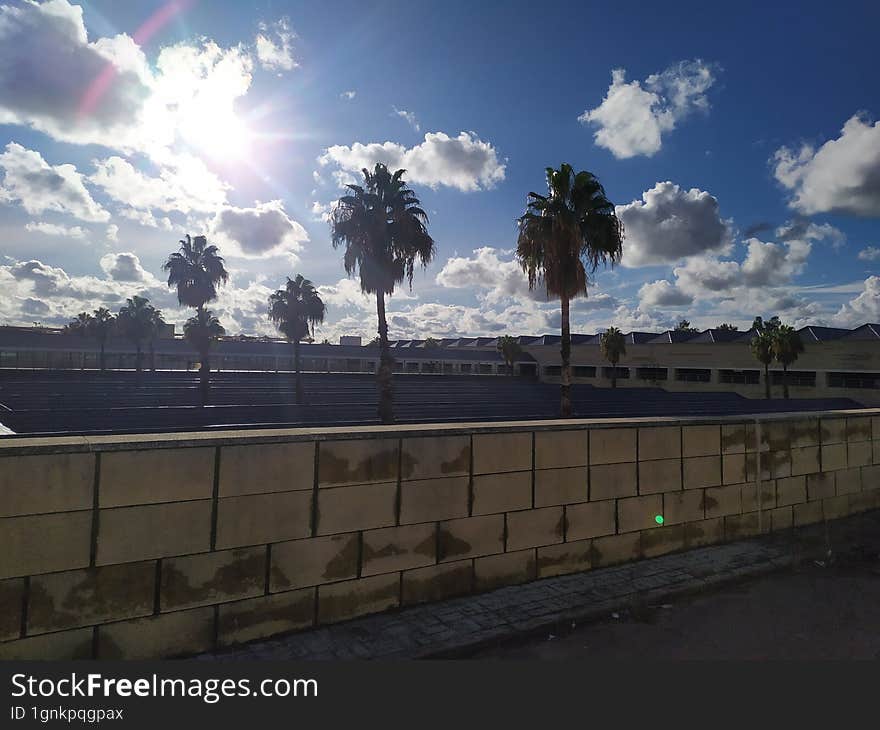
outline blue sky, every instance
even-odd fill
[[[597,272],[588,298],[574,307],[574,329],[664,329],[683,317],[704,328],[727,320],[746,328],[754,316],[778,314],[787,322],[851,326],[880,319],[880,89],[874,78],[880,8],[867,2],[808,5],[675,3],[675,9],[633,2],[622,11],[597,3],[520,3],[221,2],[217,0],[7,2],[0,11],[0,126],[0,323],[62,323],[83,309],[119,305],[131,294],[145,294],[178,323],[187,317],[162,282],[161,263],[184,233],[206,233],[220,246],[234,276],[214,306],[230,333],[271,333],[265,313],[267,294],[298,272],[319,284],[329,312],[318,338],[375,332],[375,309],[341,270],[340,252],[330,246],[326,212],[360,167],[379,160],[408,168],[412,185],[430,214],[438,258],[389,304],[391,335],[399,337],[553,332],[558,326],[558,306],[529,291],[511,253],[527,191],[544,189],[543,168],[565,161],[598,174],[627,228],[622,266]]]

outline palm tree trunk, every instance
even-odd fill
[[[787,368],[787,363],[783,363],[783,376],[784,398],[789,400],[789,388]]]
[[[155,352],[154,341],[151,339],[149,343],[150,367],[151,372],[155,372]]]
[[[381,422],[387,424],[394,423],[393,406],[392,371],[393,364],[388,341],[388,330],[385,311],[384,294],[380,289],[377,293],[377,309],[380,352],[380,364],[378,374],[379,401],[378,414]]]
[[[770,390],[769,369],[769,364],[765,362],[764,371],[765,393],[765,398],[769,400],[771,396]]]
[[[142,348],[139,341],[136,346],[136,371],[139,376],[142,368]]]
[[[295,401],[297,405],[301,405],[303,402],[303,389],[300,365],[300,344],[299,340],[294,340],[294,355],[295,377]]]
[[[616,388],[617,378],[617,361],[612,361],[612,388]]]
[[[210,369],[209,352],[206,347],[200,354],[200,368],[199,372],[201,400],[203,405],[207,405],[209,401],[210,377]]]
[[[100,344],[99,367],[102,373],[105,369],[105,341],[101,339]]]
[[[563,294],[561,301],[561,417],[566,418],[571,417],[571,377],[570,354],[571,349],[570,326],[570,313],[569,298]]]

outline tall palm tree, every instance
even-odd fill
[[[616,388],[617,376],[617,366],[621,357],[626,354],[625,338],[622,332],[617,328],[612,326],[600,335],[600,349],[602,354],[612,366],[612,388]]]
[[[499,338],[497,344],[497,349],[504,359],[507,366],[509,375],[513,375],[515,361],[522,355],[523,351],[517,338],[506,335]]]
[[[359,273],[362,293],[376,295],[380,359],[378,374],[379,400],[379,418],[384,423],[393,423],[392,357],[390,352],[385,307],[385,296],[393,293],[395,286],[407,279],[411,289],[416,260],[425,267],[435,255],[434,241],[427,231],[428,218],[418,199],[402,178],[406,170],[400,169],[392,174],[384,164],[377,163],[372,172],[363,168],[364,185],[347,185],[350,193],[339,199],[331,215],[330,223],[333,247],[345,246],[343,261],[348,276]]]
[[[314,334],[314,326],[324,321],[325,305],[311,281],[307,280],[301,275],[297,275],[292,281],[288,276],[285,288],[277,290],[270,295],[268,305],[268,316],[294,348],[296,404],[301,404],[303,400],[303,389],[301,379],[300,356],[300,341],[310,334]]]
[[[94,317],[86,312],[81,312],[67,324],[64,328],[68,333],[84,337],[90,336]]]
[[[548,297],[561,299],[561,413],[564,418],[571,416],[570,315],[570,299],[587,293],[588,277],[602,264],[615,264],[621,258],[624,235],[623,225],[617,217],[613,203],[607,198],[603,187],[592,173],[585,171],[575,173],[570,165],[562,164],[559,169],[546,168],[548,195],[529,192],[526,211],[518,220],[519,231],[516,255],[523,269],[528,275],[530,290],[543,281]]]
[[[773,359],[773,350],[774,334],[780,325],[779,318],[775,316],[765,322],[761,317],[755,317],[752,327],[755,331],[750,344],[752,354],[764,367],[765,398],[770,400],[771,394],[770,389],[769,366]]]
[[[200,355],[200,379],[202,402],[207,403],[207,390],[205,385],[209,380],[210,367],[209,352],[213,341],[226,333],[218,318],[211,311],[199,306],[195,315],[187,320],[184,325],[184,337]]]
[[[804,345],[797,332],[794,328],[788,325],[779,325],[773,334],[772,343],[772,350],[773,356],[783,367],[783,378],[784,398],[789,399],[788,367],[798,359],[799,354],[804,351]]]
[[[203,315],[205,305],[217,298],[217,286],[228,282],[228,274],[217,246],[209,245],[205,236],[190,237],[189,233],[180,242],[180,249],[170,254],[162,269],[168,272],[168,287],[176,288],[179,304],[196,308],[196,319],[200,321],[208,321]],[[205,349],[198,352],[203,366],[200,369],[200,384],[203,403],[207,404],[210,383],[209,352],[210,340],[196,339],[205,345]]]
[[[148,299],[138,296],[134,296],[126,300],[126,304],[121,308],[117,318],[121,332],[136,346],[136,370],[139,376],[142,369],[142,351],[143,343],[150,338],[155,310],[149,303]]]
[[[149,346],[150,366],[151,371],[155,371],[155,341],[158,337],[162,329],[166,324],[163,316],[161,310],[153,308],[150,317],[150,327],[148,339]]]
[[[100,307],[94,311],[92,326],[93,333],[100,346],[99,367],[101,371],[105,371],[105,347],[107,339],[116,325],[116,318],[106,307]]]

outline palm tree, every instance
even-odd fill
[[[138,296],[134,296],[126,300],[126,304],[121,308],[117,318],[122,334],[132,341],[136,349],[136,370],[139,376],[142,368],[142,348],[144,341],[149,339],[151,335],[155,310],[149,303],[148,299]]]
[[[753,355],[758,361],[764,365],[765,399],[770,399],[771,396],[770,391],[769,366],[773,359],[773,331],[766,328],[756,329],[756,333],[751,340],[751,351]]]
[[[798,359],[799,354],[804,351],[804,345],[797,332],[794,328],[788,325],[781,325],[773,331],[772,342],[772,355],[783,367],[783,378],[784,398],[789,399],[788,367]]]
[[[720,331],[727,331],[734,332],[738,331],[738,326],[730,323],[722,323],[716,328]]]
[[[351,193],[340,198],[331,215],[330,223],[333,247],[345,246],[343,261],[345,270],[349,277],[358,271],[362,293],[376,295],[380,359],[378,374],[379,400],[378,414],[382,423],[393,423],[392,357],[390,352],[385,307],[385,295],[393,293],[395,286],[407,279],[411,289],[416,260],[426,267],[435,254],[434,242],[427,230],[428,218],[418,199],[402,178],[406,170],[400,169],[392,174],[384,164],[376,163],[373,172],[363,168],[364,186],[346,185]]]
[[[207,402],[207,391],[205,384],[209,382],[210,365],[209,358],[209,353],[212,342],[226,333],[218,318],[211,311],[199,306],[195,315],[187,320],[184,325],[184,337],[200,355],[200,380],[202,399],[203,404]]]
[[[100,349],[99,366],[101,371],[105,371],[105,348],[106,342],[110,334],[116,325],[116,319],[112,313],[105,307],[101,307],[93,311],[92,330],[99,343]]]
[[[81,312],[64,327],[65,331],[71,334],[75,334],[82,337],[90,336],[94,317],[86,312]]]
[[[424,349],[440,349],[441,345],[440,341],[432,337],[427,337],[424,342]]]
[[[600,263],[613,265],[621,258],[624,235],[623,225],[616,216],[614,206],[607,198],[603,187],[592,173],[585,171],[575,173],[570,165],[562,164],[558,170],[546,168],[548,195],[529,192],[526,212],[518,220],[519,231],[516,255],[529,280],[529,288],[534,289],[542,280],[548,296],[561,299],[561,412],[563,417],[571,416],[570,315],[570,299],[587,293],[588,276],[594,272]]]
[[[509,375],[513,375],[514,371],[514,365],[517,359],[522,355],[523,351],[517,338],[510,336],[503,336],[498,339],[497,345],[497,349],[504,359],[507,366]]]
[[[685,319],[683,319],[675,326],[674,331],[680,331],[684,332],[695,333],[699,331],[697,328],[692,327],[690,321]]]
[[[228,274],[217,246],[209,245],[205,236],[196,236],[192,239],[189,234],[181,241],[179,251],[170,254],[162,269],[168,272],[168,287],[176,288],[179,304],[196,308],[196,320],[207,321],[203,314],[205,305],[217,298],[217,287],[228,281]],[[203,404],[207,403],[210,384],[210,368],[204,366],[209,360],[208,348],[211,342],[197,337],[198,342],[207,343],[204,350],[198,351],[203,365],[200,369],[200,382]]]
[[[616,388],[617,374],[617,366],[621,357],[626,354],[625,338],[622,332],[617,328],[612,326],[600,335],[600,349],[603,356],[608,360],[612,367],[612,388]]]
[[[300,341],[314,331],[314,326],[324,321],[325,305],[311,281],[307,280],[301,275],[297,275],[292,281],[288,276],[285,288],[276,291],[269,296],[268,313],[269,318],[294,347],[296,404],[301,404],[303,400],[303,391],[301,379],[300,356]]]
[[[149,344],[150,366],[151,371],[155,371],[155,341],[162,329],[166,324],[163,316],[160,310],[152,308],[149,321],[150,327],[148,339]]]

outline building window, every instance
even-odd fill
[[[652,381],[667,380],[668,378],[668,368],[652,367],[643,367],[641,368],[637,368],[636,375],[637,379]]]
[[[788,377],[787,381],[789,386],[812,387],[816,387],[816,373],[807,371],[788,371],[787,375]],[[771,372],[771,385],[782,385],[785,383],[784,372],[775,370]]]
[[[707,383],[711,381],[711,370],[707,369],[682,368],[675,371],[675,377],[677,381],[686,382],[705,382]]]
[[[609,379],[616,373],[616,379],[630,379],[630,368],[626,367],[619,367],[615,368],[609,367],[603,367],[602,372],[603,377]]]
[[[462,363],[459,368],[461,373],[471,373],[472,371],[472,365],[469,363]]]
[[[574,377],[581,378],[596,378],[596,366],[574,366],[572,369]]]
[[[875,389],[880,388],[880,373],[868,372],[829,372],[827,376],[828,387],[862,389]]]
[[[490,364],[481,363],[479,366],[479,374],[492,374],[492,365]]]
[[[561,376],[561,366],[551,365],[553,366],[544,366],[544,372],[545,376],[552,377],[557,377]]]
[[[719,383],[736,384],[756,385],[760,383],[760,370],[737,370],[723,369],[719,371]]]
[[[415,373],[419,372],[419,362],[406,362],[406,372],[411,373]]]

